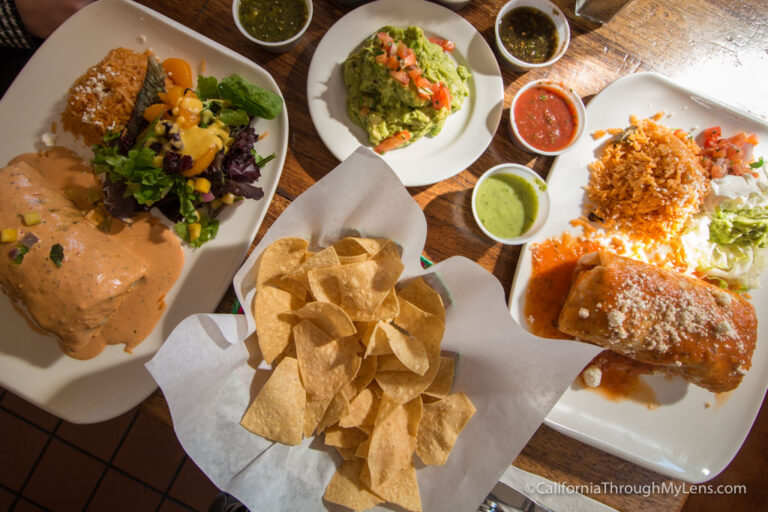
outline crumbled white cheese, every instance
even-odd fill
[[[730,295],[726,292],[720,291],[715,292],[715,299],[717,304],[721,306],[727,306],[731,304],[732,299]]]
[[[141,33],[138,37],[139,42],[141,43],[145,43],[147,40],[147,39],[146,35],[142,34]]]
[[[589,317],[590,313],[588,309],[583,307],[579,309],[578,314],[579,318],[583,319],[587,319]]]
[[[591,365],[583,370],[582,374],[585,384],[589,387],[595,388],[600,385],[602,376],[602,372],[600,368],[596,365]]]
[[[614,328],[620,327],[623,323],[625,319],[625,314],[618,310],[613,310],[608,313],[607,317],[609,325]]]
[[[52,147],[55,145],[56,139],[56,135],[52,133],[44,133],[41,137],[41,139],[43,143],[46,147]]]

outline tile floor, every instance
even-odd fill
[[[146,511],[169,512],[206,512],[218,490],[184,453],[171,428],[144,412],[135,409],[107,422],[91,425],[74,425],[47,413],[0,387],[0,511],[27,512],[62,512],[77,511],[142,512]]]

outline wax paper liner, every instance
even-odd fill
[[[242,415],[270,373],[264,364],[255,370],[247,364],[249,354],[242,341],[255,331],[250,305],[255,293],[253,282],[255,262],[265,247],[281,237],[305,237],[315,249],[350,233],[391,238],[401,246],[405,268],[401,280],[421,275],[440,290],[447,307],[446,328],[442,349],[458,354],[453,391],[466,393],[478,410],[459,437],[446,465],[424,467],[415,457],[422,504],[425,511],[474,511],[527,442],[563,392],[599,349],[582,343],[539,339],[521,328],[509,314],[502,286],[495,277],[465,257],[453,257],[424,270],[418,261],[426,238],[426,221],[423,213],[386,163],[370,151],[362,147],[294,201],[273,224],[233,279],[236,293],[244,307],[245,315],[194,315],[181,322],[147,366],[168,400],[177,436],[187,453],[214,484],[238,498],[253,511],[316,511],[341,509],[322,500],[323,492],[341,459],[318,438],[311,438],[296,446],[280,445],[254,435],[238,425]]]

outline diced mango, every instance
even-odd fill
[[[23,221],[26,226],[32,226],[40,223],[42,219],[39,212],[31,212],[23,215]]]
[[[222,202],[229,205],[233,204],[235,200],[235,196],[231,193],[227,193],[221,198]]]
[[[200,237],[201,233],[201,223],[192,223],[188,225],[189,239],[190,243]]]
[[[198,192],[205,194],[210,192],[211,187],[211,183],[208,179],[204,178],[196,178],[195,180],[194,189]]]
[[[9,243],[18,241],[18,231],[13,228],[8,228],[0,230],[0,242],[5,243]]]

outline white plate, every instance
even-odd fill
[[[213,311],[228,287],[263,219],[277,185],[286,154],[288,127],[288,113],[284,110],[274,121],[257,120],[256,130],[269,130],[269,136],[259,143],[259,153],[267,155],[275,151],[277,158],[266,166],[256,184],[264,189],[265,197],[258,201],[245,201],[224,215],[217,238],[200,249],[185,249],[185,264],[180,277],[166,297],[167,310],[149,337],[129,355],[119,346],[109,346],[99,357],[86,361],[78,361],[62,355],[54,338],[35,332],[13,308],[5,295],[0,293],[0,385],[59,417],[75,423],[87,423],[107,420],[135,407],[157,387],[144,366],[179,321],[193,313]],[[0,103],[0,139],[0,165],[4,166],[14,155],[41,149],[41,135],[51,130],[51,123],[56,120],[61,134],[59,118],[70,84],[90,66],[99,62],[113,47],[124,46],[140,52],[149,47],[161,58],[173,56],[184,58],[195,68],[204,60],[207,75],[221,77],[234,73],[280,95],[277,85],[265,70],[230,50],[149,9],[125,0],[104,0],[90,5],[71,18],[45,42],[22,71]],[[91,151],[81,144],[76,147],[71,137],[59,135],[57,143],[77,150],[85,158],[92,158]]]
[[[346,112],[347,93],[343,78],[342,63],[368,37],[381,27],[387,25],[402,27],[417,25],[424,29],[426,36],[437,36],[454,41],[457,47],[451,54],[458,64],[466,66],[473,74],[469,81],[470,95],[460,110],[449,116],[441,132],[435,137],[425,137],[404,148],[388,152],[383,157],[406,186],[419,186],[432,184],[454,176],[472,164],[485,150],[492,140],[500,121],[504,96],[502,79],[494,53],[482,36],[471,24],[449,9],[423,0],[380,0],[355,9],[343,17],[330,28],[318,45],[311,60],[307,82],[307,92],[310,114],[316,129],[324,143],[337,159],[344,161],[359,145],[370,146],[366,132],[350,120]]]
[[[762,288],[753,291],[752,298],[759,321],[757,346],[752,359],[752,367],[739,387],[727,396],[719,397],[680,378],[669,379],[659,376],[647,378],[662,406],[652,410],[634,401],[612,402],[591,391],[569,388],[546,418],[546,424],[577,439],[665,475],[696,483],[711,479],[725,468],[742,445],[760,408],[768,383],[765,377],[768,371],[768,278],[763,275]],[[628,125],[630,115],[649,117],[662,110],[669,114],[659,122],[669,127],[702,130],[710,126],[721,125],[725,135],[741,130],[757,133],[762,143],[755,148],[758,155],[767,155],[768,127],[764,122],[696,92],[687,89],[658,74],[640,73],[619,79],[599,93],[587,106],[588,116],[587,134],[602,128],[620,128]],[[558,208],[553,210],[547,225],[532,243],[573,229],[567,222],[580,215],[584,191],[589,175],[587,165],[596,158],[596,151],[601,142],[585,135],[576,146],[555,161],[548,177],[550,196]],[[527,245],[522,252],[510,295],[510,312],[523,325],[524,294],[531,272],[530,250]]]

